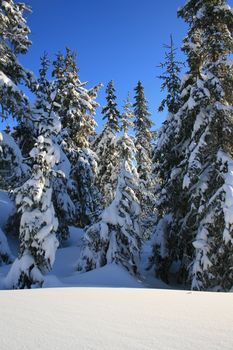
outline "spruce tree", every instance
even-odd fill
[[[30,172],[29,166],[25,163],[20,149],[18,145],[12,136],[7,133],[2,131],[0,141],[0,152],[1,166],[6,165],[9,171],[3,176],[3,180],[6,189],[13,189],[16,185],[18,186],[27,178]]]
[[[104,120],[106,119],[108,124],[113,131],[114,129],[117,133],[119,130],[119,118],[120,114],[117,107],[116,99],[115,90],[114,86],[113,81],[110,81],[107,86],[106,91],[106,95],[107,105],[102,109],[103,119]]]
[[[151,128],[153,124],[150,117],[151,115],[148,110],[147,102],[145,96],[144,92],[144,88],[141,82],[139,81],[135,89],[135,103],[133,103],[135,119],[134,121],[135,139],[137,168],[137,170],[139,177],[139,190],[138,194],[142,211],[142,220],[146,229],[147,224],[154,209],[155,199],[153,195],[154,185],[152,174],[152,135]]]
[[[176,54],[177,48],[175,48],[173,38],[171,34],[170,38],[170,42],[168,45],[164,45],[165,50],[166,49],[164,62],[161,62],[158,67],[163,70],[162,74],[157,77],[162,80],[161,91],[166,91],[166,97],[162,101],[158,109],[161,113],[166,107],[170,113],[175,114],[178,110],[180,106],[179,102],[180,100],[180,82],[181,84],[180,76],[181,68],[184,64],[176,59]]]
[[[120,152],[120,162],[117,183],[116,194],[109,206],[105,208],[98,221],[86,229],[84,239],[84,244],[79,261],[78,266],[78,271],[87,271],[112,263],[116,263],[121,265],[127,269],[131,274],[137,274],[142,238],[141,240],[140,219],[139,221],[141,211],[139,202],[137,196],[138,176],[134,164],[135,160],[134,155],[136,151],[134,145],[132,138],[128,135],[127,131],[130,125],[130,120],[126,121],[126,116],[124,115],[124,122],[123,126],[124,134],[119,140],[118,145]]]
[[[162,243],[158,257],[163,273],[168,274],[174,262],[178,263],[177,273],[180,280],[189,284],[192,283],[192,288],[208,290],[229,290],[232,286],[232,267],[233,245],[231,223],[231,200],[232,128],[232,107],[230,103],[229,82],[233,78],[229,76],[229,56],[232,52],[232,38],[233,18],[231,9],[224,0],[212,1],[208,0],[189,1],[178,13],[189,24],[189,32],[184,41],[183,49],[188,57],[189,71],[182,80],[181,91],[181,105],[175,116],[176,123],[172,137],[175,141],[176,152],[178,159],[171,173],[170,200],[170,209],[165,211],[165,215],[171,212],[171,218],[168,229],[162,236]]]
[[[107,121],[102,132],[96,138],[93,143],[93,148],[97,155],[98,159],[98,186],[102,195],[103,200],[103,204],[105,207],[109,205],[114,198],[117,184],[117,177],[119,161],[119,153],[117,148],[117,144],[118,140],[117,135],[120,129],[119,124],[120,113],[117,108],[115,90],[113,83],[113,81],[110,81],[106,89],[106,98],[107,102],[106,106],[102,108],[103,119]]]
[[[233,53],[233,17],[232,10],[225,0],[212,1],[207,0],[195,2],[191,1],[180,10],[179,14],[189,25],[189,38],[184,41],[184,49],[189,54],[193,50],[191,37],[195,38],[195,42],[198,46],[198,64],[197,68],[196,93],[193,100],[193,108],[195,115],[191,139],[186,152],[187,161],[183,181],[183,189],[189,193],[190,199],[185,218],[187,230],[194,231],[193,244],[195,249],[194,260],[188,271],[194,289],[229,291],[233,284],[233,273],[232,269],[233,259],[232,200],[232,181],[233,147],[232,130],[233,124],[232,120],[233,112],[228,86],[233,85],[232,64],[229,60],[229,56]],[[194,63],[190,61],[190,66]]]
[[[18,85],[29,80],[30,75],[22,66],[18,61],[18,55],[27,53],[28,48],[31,43],[28,37],[30,30],[27,25],[26,21],[24,17],[24,12],[30,9],[23,3],[16,3],[12,0],[0,1],[0,118],[5,119],[11,116],[21,118],[27,115],[29,107],[28,100]],[[15,181],[21,179],[21,175],[25,175],[26,168],[21,165],[21,153],[14,141],[7,133],[0,132],[0,161],[11,163],[12,177]],[[0,256],[0,260],[6,261],[10,261],[10,252],[7,259],[5,253],[8,251],[6,238],[1,231]],[[12,185],[9,177],[5,186]]]
[[[30,153],[33,163],[31,177],[20,187],[16,191],[16,202],[18,210],[21,214],[20,229],[20,252],[18,257],[13,264],[6,278],[5,284],[9,288],[30,288],[35,286],[41,287],[44,280],[44,274],[51,270],[55,259],[55,255],[58,243],[55,233],[58,227],[58,222],[56,218],[52,201],[52,193],[51,178],[56,175],[54,168],[59,161],[59,148],[56,143],[56,136],[60,132],[61,126],[59,119],[54,111],[54,102],[56,94],[56,88],[53,83],[48,82],[46,78],[46,73],[48,66],[47,60],[44,58],[40,69],[39,88],[37,92],[37,98],[33,110],[33,114],[32,118],[35,128],[38,132],[37,141]]]
[[[128,134],[129,129],[134,127],[133,121],[134,117],[134,113],[132,109],[132,104],[130,101],[130,97],[129,93],[126,99],[125,99],[123,108],[123,112],[121,116],[121,130],[126,134]]]
[[[18,85],[23,82],[27,81],[30,75],[20,64],[17,59],[18,54],[26,54],[31,43],[28,37],[30,30],[27,25],[24,16],[24,12],[31,10],[23,3],[16,3],[12,0],[1,0],[0,3],[0,101],[1,109],[0,114],[1,118],[7,118],[9,115],[19,117],[17,118],[25,116],[25,111],[28,107],[28,101],[27,99]]]
[[[176,168],[180,161],[182,152],[178,146],[178,137],[176,133],[177,127],[179,120],[175,117],[178,111],[181,103],[180,92],[181,86],[180,71],[181,73],[182,62],[178,61],[176,57],[176,51],[172,36],[171,37],[170,45],[164,45],[167,50],[165,53],[165,60],[159,66],[163,71],[159,77],[162,81],[161,91],[166,91],[167,95],[162,101],[159,107],[159,111],[168,110],[168,115],[165,121],[159,131],[153,156],[153,170],[156,180],[156,184],[154,192],[156,199],[156,208],[157,218],[152,241],[153,249],[153,253],[150,259],[150,267],[154,268],[158,276],[168,282],[168,270],[174,258],[171,254],[171,247],[168,255],[167,244],[167,238],[172,226],[176,227],[175,219],[172,212],[176,209],[176,204],[181,192],[178,190],[179,178],[179,169]],[[176,240],[173,238],[173,244],[176,245]]]
[[[24,84],[29,85],[32,78],[32,74],[24,69],[17,59],[20,54],[26,54],[31,43],[28,37],[30,30],[27,24],[24,16],[25,12],[30,12],[30,8],[23,3],[16,3],[12,0],[0,1],[0,118],[5,119],[9,117],[13,117],[22,122],[24,120],[29,116],[30,112],[29,102],[19,85]],[[14,157],[13,153],[15,153],[13,148],[17,148],[12,139],[8,138],[8,141],[13,141],[7,146],[6,134],[2,135],[4,147],[4,157],[6,157],[7,152],[9,149],[9,157]]]
[[[101,211],[100,200],[100,194],[96,185],[97,161],[97,157],[90,147],[89,139],[94,133],[96,124],[94,117],[98,104],[96,101],[98,91],[101,85],[96,86],[89,90],[85,88],[87,83],[82,83],[79,79],[75,53],[67,48],[65,57],[59,53],[55,62],[53,74],[56,79],[56,83],[58,88],[57,102],[59,106],[58,111],[61,119],[62,127],[61,139],[60,143],[64,153],[70,162],[70,179],[67,184],[70,195],[75,207],[75,215],[74,222],[78,225],[82,227],[95,221]]]

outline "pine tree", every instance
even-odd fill
[[[28,177],[30,171],[28,165],[23,162],[23,157],[20,149],[18,145],[15,141],[12,136],[7,133],[2,131],[0,141],[0,151],[1,167],[7,166],[9,171],[5,173],[3,177],[3,181],[6,189],[10,189],[14,188],[16,184],[19,185]]]
[[[110,81],[107,86],[106,92],[106,96],[107,104],[102,110],[103,118],[103,120],[107,119],[107,121],[111,129],[116,131],[117,133],[119,130],[119,118],[120,114],[117,108],[116,100],[115,89],[113,83],[113,81]]]
[[[159,77],[162,81],[161,90],[165,90],[167,94],[160,105],[159,111],[163,111],[166,107],[168,111],[168,116],[159,131],[153,156],[153,171],[156,178],[156,184],[155,189],[157,220],[152,241],[153,249],[153,253],[150,259],[150,267],[155,268],[157,274],[168,283],[168,270],[174,258],[171,254],[171,247],[168,254],[167,243],[167,238],[172,226],[176,226],[172,211],[176,209],[177,197],[181,195],[178,190],[179,178],[179,168],[176,168],[180,161],[182,153],[180,155],[178,144],[178,137],[176,133],[178,122],[176,115],[179,109],[181,102],[180,93],[181,85],[181,81],[179,76],[181,71],[182,63],[176,59],[176,51],[172,36],[170,44],[164,46],[168,50],[165,54],[165,59],[163,63],[160,63],[159,67],[164,70]],[[177,241],[173,238],[173,242],[175,246]]]
[[[6,118],[10,115],[13,116],[22,117],[25,115],[25,111],[28,107],[28,101],[22,91],[18,86],[22,81],[27,81],[30,75],[20,64],[17,59],[17,55],[26,53],[31,43],[28,37],[30,30],[27,25],[24,16],[24,12],[31,10],[23,3],[16,3],[12,0],[1,0],[0,3],[0,92],[1,118]]]
[[[105,208],[98,221],[86,229],[84,240],[84,244],[79,261],[78,266],[78,271],[88,271],[114,262],[123,266],[132,274],[137,274],[141,246],[140,213],[141,213],[140,206],[137,196],[136,191],[138,184],[138,177],[136,169],[134,165],[135,160],[134,155],[136,151],[134,145],[132,138],[128,136],[127,131],[130,124],[130,120],[126,121],[126,116],[124,113],[124,122],[123,126],[124,134],[120,139],[117,146],[120,150],[120,161],[116,192],[114,199],[109,206]]]
[[[184,64],[176,59],[176,53],[177,49],[175,48],[173,38],[171,34],[170,38],[170,42],[168,45],[164,45],[165,50],[166,49],[164,62],[161,62],[159,66],[163,70],[162,74],[157,77],[163,81],[161,87],[161,91],[167,91],[166,97],[162,101],[160,105],[158,110],[162,113],[166,106],[169,112],[174,114],[178,111],[179,107],[180,95],[180,85],[181,81],[179,76],[181,71],[181,67]]]
[[[178,13],[189,25],[189,32],[184,41],[183,49],[188,57],[189,71],[182,80],[181,91],[181,105],[175,116],[176,124],[175,132],[171,136],[175,141],[176,152],[179,160],[171,172],[172,183],[170,187],[170,211],[172,215],[169,228],[162,237],[165,254],[159,256],[161,269],[168,274],[174,262],[178,262],[178,275],[182,282],[192,283],[192,288],[208,290],[229,290],[232,286],[232,267],[233,245],[231,223],[231,185],[232,149],[232,108],[230,104],[229,82],[230,78],[228,72],[228,57],[232,52],[232,27],[233,22],[232,11],[224,0],[212,1],[208,0],[190,1]]]
[[[0,2],[0,118],[5,119],[10,116],[21,118],[27,114],[28,106],[28,101],[19,86],[19,84],[28,80],[30,75],[20,64],[17,59],[17,55],[26,53],[31,43],[28,38],[30,31],[26,23],[24,16],[24,12],[30,10],[25,4],[21,3],[16,4],[13,0],[0,1]],[[12,179],[19,180],[20,175],[25,175],[24,170],[26,170],[21,164],[20,160],[21,156],[20,151],[12,138],[6,133],[0,133],[0,162],[9,163],[11,162]],[[8,254],[8,258],[6,258],[7,246],[7,241],[3,232],[1,232],[0,255],[0,260],[10,261],[10,253]],[[11,183],[8,177],[6,185],[8,187]]]
[[[155,199],[153,195],[154,186],[154,182],[152,176],[152,137],[151,128],[153,124],[150,117],[151,115],[148,111],[147,101],[146,100],[143,87],[141,82],[139,81],[135,89],[135,102],[133,105],[135,118],[134,122],[135,138],[136,154],[137,166],[137,170],[139,177],[139,198],[142,210],[142,221],[144,221],[144,225],[146,228],[149,218],[153,212],[154,203]]]
[[[41,287],[44,280],[44,274],[51,270],[53,264],[58,243],[55,233],[58,227],[58,222],[56,218],[52,201],[52,193],[51,178],[57,174],[54,170],[55,164],[59,162],[59,148],[56,144],[56,136],[60,132],[61,126],[60,122],[54,111],[54,102],[56,94],[55,86],[46,80],[46,73],[48,66],[47,58],[43,58],[40,71],[39,86],[37,93],[37,98],[34,106],[32,119],[38,134],[37,141],[33,149],[31,150],[30,155],[33,160],[33,166],[31,176],[21,187],[16,190],[16,203],[18,207],[18,211],[22,213],[20,224],[20,251],[19,256],[12,265],[11,269],[6,278],[6,286],[9,288],[30,288],[33,286]]]
[[[117,135],[120,129],[119,124],[120,113],[117,108],[115,92],[113,81],[110,81],[107,87],[106,92],[106,98],[107,102],[106,106],[102,109],[103,119],[107,120],[105,125],[103,131],[98,135],[93,144],[93,148],[97,155],[98,159],[98,186],[102,195],[104,207],[108,206],[114,198],[117,184],[117,179],[119,160],[119,153],[117,149],[117,144],[118,140]]]
[[[95,221],[101,211],[100,200],[100,194],[96,185],[97,157],[90,147],[89,139],[94,133],[96,124],[94,117],[98,104],[96,101],[98,91],[101,85],[96,86],[89,90],[85,88],[87,83],[81,83],[78,77],[78,69],[76,63],[76,54],[69,49],[66,49],[66,54],[65,58],[60,52],[57,56],[57,60],[54,63],[54,68],[53,75],[55,76],[58,88],[57,102],[60,106],[58,110],[61,120],[62,125],[61,144],[63,151],[69,160],[71,166],[70,175],[70,180],[68,183],[68,190],[76,208],[75,223],[82,227]]]
[[[121,129],[125,132],[123,133],[128,134],[128,130],[131,128],[133,128],[134,124],[133,125],[134,114],[132,108],[132,104],[130,101],[130,96],[128,93],[128,95],[124,102],[123,110],[124,110],[121,116]]]
[[[188,193],[193,204],[188,206],[185,219],[187,229],[195,231],[193,235],[195,249],[194,262],[188,270],[192,283],[192,288],[199,289],[212,289],[226,291],[231,290],[233,283],[233,273],[232,269],[233,257],[233,239],[231,202],[233,153],[232,128],[233,124],[232,119],[233,111],[229,91],[229,80],[233,84],[232,68],[232,63],[228,61],[229,55],[233,53],[233,17],[232,10],[225,0],[212,1],[206,0],[195,2],[191,1],[180,10],[179,14],[189,25],[189,38],[184,41],[184,49],[189,55],[194,50],[192,46],[194,37],[199,46],[194,55],[198,55],[197,78],[196,82],[197,86],[193,101],[193,108],[195,115],[191,140],[186,151],[187,162],[184,177],[183,187]],[[193,62],[189,61],[191,67]]]
[[[5,1],[0,1],[0,118],[5,119],[9,117],[16,117],[18,121],[24,119],[29,115],[30,109],[28,100],[21,89],[19,85],[25,83],[28,85],[32,78],[32,74],[24,69],[22,65],[18,61],[18,54],[26,54],[31,43],[28,37],[30,31],[23,14],[31,10],[23,3],[16,3],[12,0],[7,0]],[[7,157],[7,149],[9,154],[8,157],[14,157],[12,148],[13,144],[13,140],[8,137],[8,141],[12,141],[11,145],[7,146],[6,134],[2,135],[4,147],[4,157]]]

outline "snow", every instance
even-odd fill
[[[144,282],[131,276],[125,269],[120,266],[113,263],[107,266],[89,272],[83,273],[76,271],[77,261],[80,255],[80,250],[82,243],[82,239],[84,234],[83,230],[75,227],[70,227],[70,236],[63,248],[57,250],[55,262],[51,272],[47,276],[43,277],[44,281],[43,288],[68,287],[107,287],[130,288],[141,288],[145,287]],[[32,262],[30,256],[26,255],[20,260],[16,259],[14,264],[4,265],[0,267],[0,289],[13,288],[15,277],[22,268],[22,265],[28,267]],[[5,193],[0,193],[0,200],[5,199],[6,204],[8,200],[7,208],[11,204]],[[37,269],[34,274],[38,282],[42,279],[41,276],[35,275],[39,273]],[[163,283],[155,279],[157,282],[157,286],[163,287]],[[12,243],[10,239],[9,243],[10,247]]]
[[[11,215],[14,209],[14,206],[12,201],[11,201],[7,192],[3,191],[0,190],[0,228],[4,229],[5,226],[7,222],[8,217]]]
[[[75,270],[80,252],[84,230],[70,226],[70,236],[65,245],[57,250],[56,258],[52,271],[44,279],[43,289],[21,290],[6,290],[0,291],[0,307],[1,311],[0,328],[1,350],[15,350],[19,349],[29,350],[38,348],[38,343],[41,350],[53,349],[58,350],[83,350],[118,350],[122,348],[126,350],[149,350],[153,349],[166,350],[194,350],[198,349],[227,350],[232,349],[233,341],[233,335],[231,328],[233,321],[233,309],[228,307],[232,302],[232,294],[195,292],[167,290],[168,286],[153,277],[151,272],[145,273],[147,258],[150,254],[151,244],[148,240],[144,246],[142,254],[141,279],[132,276],[123,268],[115,263],[84,273],[80,273]],[[13,209],[13,205],[5,192],[0,192],[0,226],[4,227],[7,218]],[[7,273],[12,265],[2,265],[0,269],[0,288],[6,288],[15,278]],[[27,266],[31,265],[31,256],[25,255],[23,263]],[[39,270],[35,269],[33,279],[40,282]],[[16,270],[22,267],[22,262],[18,267],[18,259],[15,263]],[[8,274],[8,279],[3,278]]]
[[[233,309],[228,307],[233,302],[231,294],[139,289],[85,288],[69,288],[65,289],[30,290],[18,291],[0,291],[0,301],[1,317],[0,322],[1,344],[1,350],[15,350],[19,349],[29,350],[39,348],[43,350],[53,349],[58,350],[120,350],[150,350],[154,349],[165,350],[194,350],[198,349],[225,350],[231,350],[233,343],[232,325],[233,321]]]
[[[222,188],[225,193],[225,201],[223,205],[223,209],[225,222],[225,228],[223,234],[223,238],[226,243],[230,241],[233,245],[233,238],[232,238],[230,233],[232,228],[233,222],[233,169],[233,160],[223,152],[219,151],[218,154],[218,160],[222,161],[223,164],[227,164],[228,169],[227,173],[224,174],[225,180],[224,178],[225,182]]]
[[[9,257],[7,258],[12,261],[13,259],[13,257],[10,249],[8,243],[7,239],[4,232],[3,232],[1,228],[0,229],[0,254],[3,256]]]
[[[84,273],[74,273],[73,276],[63,278],[63,281],[66,286],[73,286],[73,285],[81,287],[103,287],[126,288],[144,288],[142,281],[138,280],[130,275],[125,269],[120,266],[113,263],[113,264],[103,266],[105,267],[100,268]]]
[[[16,86],[12,81],[12,80],[7,77],[1,70],[0,73],[0,86],[4,86],[4,85],[12,88],[13,89],[18,91],[17,87]]]
[[[13,213],[14,207],[14,206],[7,193],[3,191],[0,190],[0,257],[1,255],[7,257],[8,257],[8,261],[13,261],[14,257],[12,253],[12,249],[10,249],[9,244],[9,243],[5,234],[4,230],[7,223],[8,217]],[[1,288],[1,280],[0,282],[0,290]],[[1,257],[0,259],[0,265],[1,263]]]
[[[1,130],[0,137],[0,151],[2,148],[6,148],[6,152],[8,150],[5,160],[7,160],[14,163],[14,171],[16,176],[20,178],[21,176],[26,175],[29,169],[27,165],[23,162],[23,158],[19,147],[13,138],[5,132]],[[12,154],[10,156],[9,151],[9,149]]]
[[[11,289],[15,288],[16,285],[17,287],[17,282],[21,273],[23,273],[32,278],[35,286],[38,284],[39,287],[43,281],[43,276],[40,271],[36,266],[34,259],[30,254],[30,253],[26,251],[22,257],[20,258],[15,259],[14,263],[13,263],[11,268],[5,279],[3,281],[3,286],[7,289]]]

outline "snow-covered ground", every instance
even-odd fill
[[[80,249],[82,242],[83,230],[74,227],[70,227],[70,237],[65,246],[58,249],[56,255],[55,263],[52,270],[46,278],[43,287],[94,287],[137,288],[149,287],[152,288],[168,288],[168,286],[159,280],[156,279],[147,272],[145,270],[148,254],[149,256],[149,244],[145,245],[142,258],[141,274],[140,278],[134,278],[123,268],[115,264],[108,265],[102,268],[85,273],[78,273],[76,269],[77,267],[77,263],[80,253]],[[7,219],[12,212],[14,207],[6,192],[0,191],[0,228],[4,233]],[[0,267],[0,289],[4,289],[4,279],[12,265],[4,265]],[[8,236],[8,242],[13,255],[17,256],[18,245],[15,237]]]
[[[144,289],[82,288],[60,288],[56,289],[29,290],[19,291],[0,291],[0,346],[1,350],[30,350],[34,349],[47,350],[121,350],[212,350],[233,350],[233,334],[232,330],[233,320],[232,294],[203,293],[183,291]]]
[[[70,227],[70,237],[64,247],[58,249],[54,266],[51,272],[46,278],[44,286],[49,288],[18,291],[0,290],[0,350],[30,350],[34,349],[73,350],[112,350],[117,349],[146,350],[195,350],[199,349],[224,350],[233,350],[233,334],[232,329],[233,321],[232,294],[202,293],[197,293],[186,291],[164,290],[169,287],[145,271],[150,250],[150,244],[145,244],[142,256],[141,274],[140,278],[134,278],[124,269],[117,265],[113,264],[85,273],[81,274],[76,271],[76,264],[80,253],[83,231],[77,228]],[[6,193],[0,191],[0,229],[4,232],[7,219],[14,207]],[[4,279],[11,265],[2,265],[0,269],[0,289],[4,289]],[[8,237],[8,242],[13,254],[17,255],[18,246],[15,238]]]

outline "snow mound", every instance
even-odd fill
[[[128,273],[125,269],[118,265],[114,264],[110,264],[97,269],[84,273],[76,273],[72,276],[64,278],[63,281],[66,285],[69,284],[74,286],[85,287],[104,287],[125,288],[140,288],[145,287],[140,280],[135,278]]]
[[[73,350],[117,350],[121,349],[128,350],[195,350],[200,349],[223,350],[232,350],[233,340],[232,326],[233,322],[232,295],[230,294],[142,289],[68,288],[56,289],[29,290],[19,291],[0,291],[0,302],[1,315],[0,324],[1,350],[34,349],[46,350],[51,349],[62,350],[66,349]]]

